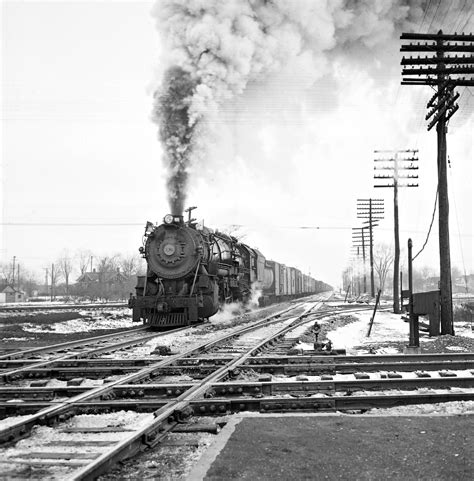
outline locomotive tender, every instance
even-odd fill
[[[184,326],[199,322],[216,314],[221,304],[239,301],[246,303],[256,288],[262,293],[258,302],[262,305],[329,290],[329,286],[302,273],[297,269],[266,259],[259,251],[239,242],[235,237],[198,225],[191,217],[191,209],[187,209],[190,218],[184,223],[183,216],[169,214],[164,217],[163,224],[157,225],[147,222],[143,242],[140,252],[147,262],[147,272],[145,276],[138,276],[135,296],[130,296],[129,305],[133,311],[133,321],[155,327]]]

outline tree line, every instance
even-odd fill
[[[73,253],[65,251],[55,259],[43,266],[43,273],[32,270],[19,259],[0,263],[0,291],[9,286],[24,292],[27,298],[48,298],[53,299],[60,298],[121,300],[126,299],[135,288],[137,275],[142,275],[145,271],[145,262],[138,254],[125,254],[121,253],[104,255],[97,255],[89,250],[80,250]]]
[[[381,289],[382,294],[388,292],[392,293],[394,252],[393,246],[383,243],[379,243],[374,246],[373,260],[375,283],[375,290]],[[368,255],[366,259],[365,266],[360,256],[357,258],[353,259],[352,263],[345,269],[342,275],[343,289],[347,291],[348,285],[353,295],[359,295],[364,292],[370,292],[370,261]],[[439,278],[439,271],[432,267],[424,265],[414,265],[412,276],[414,292],[420,292],[438,289],[437,282]],[[463,280],[459,283],[458,290],[469,292],[471,288],[468,278],[459,268],[452,266],[451,271],[452,282],[454,286],[456,280]],[[403,289],[408,290],[408,282],[407,261],[402,260],[400,267],[403,277]],[[406,255],[402,254],[401,259],[406,259]],[[364,272],[366,289],[364,291]]]

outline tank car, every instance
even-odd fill
[[[146,275],[137,277],[136,295],[130,297],[129,305],[132,309],[133,321],[156,327],[184,326],[199,322],[212,316],[217,312],[221,304],[238,301],[247,302],[255,288],[261,291],[260,303],[265,304],[315,292],[316,280],[307,277],[307,288],[303,288],[303,275],[299,270],[266,259],[258,250],[239,242],[235,237],[209,229],[196,223],[191,217],[185,222],[182,215],[168,215],[164,217],[162,224],[157,225],[147,222],[140,252],[146,260],[147,266]]]

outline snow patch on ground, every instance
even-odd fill
[[[80,318],[67,321],[50,324],[39,324],[27,323],[23,324],[23,330],[27,332],[47,332],[63,334],[65,333],[86,332],[104,329],[120,329],[129,327],[133,327],[131,317],[121,318],[105,317],[100,316],[89,319]]]
[[[338,328],[327,333],[327,337],[331,340],[334,349],[345,349],[348,355],[361,353],[361,349],[355,347],[377,343],[391,341],[406,341],[408,344],[409,334],[409,325],[402,320],[400,315],[384,312],[378,312],[375,317],[369,338],[367,335],[370,320],[372,316],[372,312],[353,313],[352,316],[359,320]],[[376,353],[382,353],[378,349]],[[399,352],[394,349],[393,352]],[[387,354],[391,353],[384,351]]]
[[[367,412],[366,415],[421,415],[459,415],[461,414],[465,415],[474,414],[474,401],[456,401],[452,402],[413,405],[388,408],[375,408]]]

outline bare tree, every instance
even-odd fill
[[[25,291],[27,296],[30,297],[34,295],[35,291],[37,292],[39,288],[40,284],[35,273],[25,269],[22,269],[22,273],[20,279],[20,284],[21,288]]]
[[[73,261],[66,250],[62,255],[57,262],[58,267],[65,281],[66,292],[66,296],[70,295],[69,294],[69,278],[73,269]]]
[[[12,284],[12,273],[13,275],[12,267],[11,263],[3,262],[4,263],[0,263],[0,283],[7,285]]]
[[[91,258],[93,258],[92,252],[89,250],[80,250],[76,253],[75,257],[77,261],[79,267],[80,275],[82,275],[86,273],[91,264]]]
[[[116,272],[119,266],[117,254],[112,256],[103,256],[97,258],[96,266],[96,270],[98,274],[98,293],[101,298],[108,299],[110,293],[107,285],[110,274]]]
[[[96,267],[98,274],[115,271],[119,265],[119,258],[117,254],[112,256],[103,256],[97,258]]]
[[[393,263],[394,259],[394,254],[392,249],[389,245],[385,244],[377,244],[374,253],[374,269],[378,276],[379,280],[379,287],[383,294],[386,280],[389,270]]]
[[[50,274],[51,290],[51,301],[53,301],[55,297],[56,291],[56,285],[61,275],[60,266],[56,263],[57,264],[53,264],[55,263],[51,264]]]
[[[124,275],[131,277],[137,274],[139,267],[140,263],[140,259],[138,255],[120,255],[118,258],[118,263]]]

